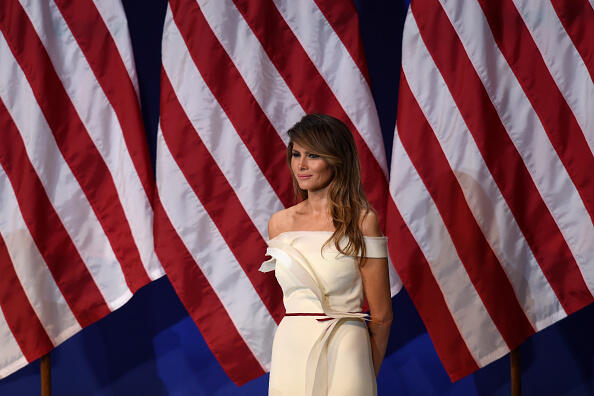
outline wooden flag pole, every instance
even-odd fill
[[[518,347],[510,352],[510,360],[511,390],[511,396],[521,396],[521,372],[520,351]]]
[[[49,353],[41,357],[40,364],[41,389],[41,396],[51,396],[51,370],[50,353]]]

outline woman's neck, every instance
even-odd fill
[[[308,196],[306,204],[309,210],[313,215],[318,216],[327,216],[329,213],[329,205],[328,192],[327,188],[315,191],[308,191]]]

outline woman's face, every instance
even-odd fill
[[[330,182],[333,176],[331,167],[324,158],[310,152],[298,144],[293,142],[291,162],[291,169],[298,182],[299,187],[304,190],[313,191],[319,190],[327,186]]]

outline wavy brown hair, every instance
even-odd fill
[[[293,143],[297,143],[312,153],[320,156],[329,164],[333,172],[333,177],[329,185],[329,195],[330,211],[335,229],[332,236],[324,245],[333,242],[339,252],[345,255],[356,256],[361,252],[361,257],[365,257],[366,251],[362,232],[360,228],[360,217],[363,212],[366,216],[371,209],[362,187],[360,165],[357,151],[353,137],[347,126],[336,118],[322,114],[310,114],[305,116],[288,131],[290,141],[287,148],[287,158],[290,169],[293,149]],[[295,175],[293,175],[293,185],[296,201],[305,200],[308,196],[308,191],[300,189]],[[341,248],[340,243],[343,237],[347,237],[348,244]]]

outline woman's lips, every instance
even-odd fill
[[[300,180],[304,180],[308,179],[312,177],[312,175],[298,175],[298,177]]]

